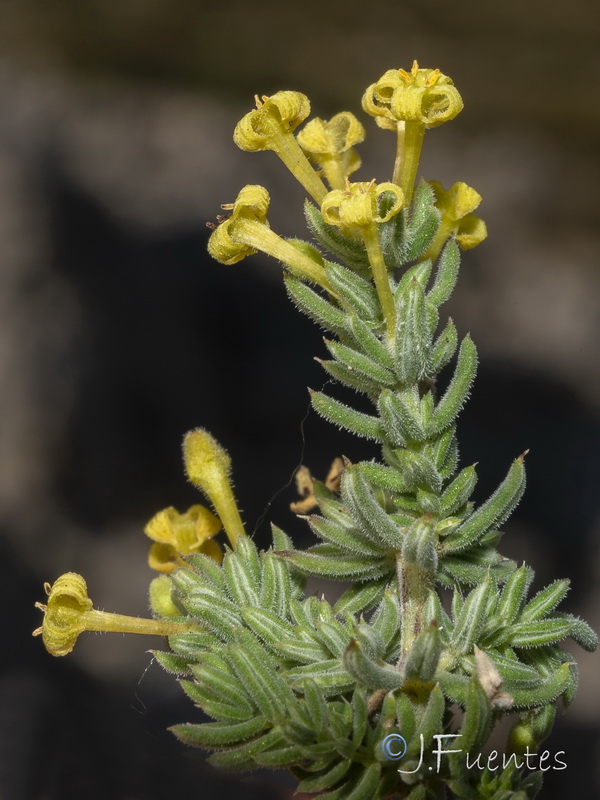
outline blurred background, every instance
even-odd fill
[[[278,266],[258,256],[229,268],[210,261],[205,252],[210,221],[246,182],[261,183],[272,193],[271,225],[283,235],[304,235],[301,191],[272,153],[244,154],[231,141],[233,126],[253,105],[253,95],[294,88],[310,96],[314,114],[326,118],[343,109],[355,112],[368,127],[359,179],[390,179],[395,138],[375,126],[359,108],[362,91],[390,67],[438,67],[453,78],[466,104],[456,121],[427,133],[420,173],[447,186],[462,179],[484,195],[479,212],[488,224],[489,240],[465,257],[461,284],[447,310],[463,334],[470,330],[480,350],[481,370],[459,428],[462,465],[479,462],[478,500],[492,492],[514,457],[528,448],[529,490],[507,527],[503,551],[536,568],[536,587],[561,576],[574,579],[564,607],[600,628],[599,472],[600,430],[599,348],[600,12],[592,0],[485,3],[401,2],[205,2],[201,0],[5,0],[0,5],[0,595],[4,630],[0,682],[0,797],[4,800],[159,799],[201,789],[203,796],[288,797],[291,785],[280,775],[227,776],[213,771],[166,732],[167,725],[201,718],[171,676],[164,675],[148,651],[158,640],[84,635],[69,658],[52,659],[29,633],[41,620],[32,603],[43,598],[42,583],[70,570],[85,574],[95,606],[128,614],[148,614],[145,523],[156,511],[171,504],[182,510],[201,499],[183,476],[179,444],[187,429],[206,426],[233,457],[236,490],[248,527],[266,547],[271,519],[305,546],[307,533],[287,508],[294,499],[293,472],[303,462],[322,478],[335,455],[371,459],[377,451],[328,427],[309,410],[306,387],[321,388],[326,381],[312,356],[324,354],[320,331],[288,305]],[[566,752],[567,771],[548,773],[542,797],[593,796],[600,787],[600,681],[597,658],[568,643],[581,668],[580,693],[545,747]]]

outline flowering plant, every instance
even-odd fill
[[[311,112],[308,97],[290,90],[260,99],[235,129],[234,140],[243,150],[274,150],[307,191],[306,220],[315,244],[279,237],[268,224],[269,194],[262,186],[245,186],[212,228],[208,251],[222,264],[234,264],[259,250],[283,263],[285,287],[294,304],[327,331],[328,359],[319,362],[331,379],[367,397],[371,411],[358,410],[321,391],[310,392],[313,409],[335,425],[380,446],[381,458],[357,463],[338,459],[324,484],[301,471],[304,499],[296,505],[320,543],[299,551],[281,529],[273,528],[272,547],[260,553],[245,531],[230,483],[231,463],[226,451],[203,428],[189,432],[183,441],[187,477],[205,494],[215,513],[197,504],[181,515],[171,507],[158,513],[145,528],[152,541],[149,564],[162,573],[149,587],[154,619],[142,620],[94,611],[82,576],[67,572],[51,586],[40,632],[51,654],[66,655],[84,630],[151,632],[168,637],[169,649],[155,652],[162,666],[179,677],[183,690],[214,721],[179,724],[172,729],[183,742],[209,750],[214,765],[233,769],[288,768],[298,780],[298,790],[332,800],[396,797],[424,800],[445,796],[523,800],[539,792],[544,767],[530,764],[551,729],[558,703],[569,704],[577,686],[576,664],[560,644],[568,636],[589,651],[597,647],[596,635],[583,620],[557,609],[570,583],[560,579],[528,598],[534,570],[500,555],[501,528],[519,501],[525,486],[524,453],[514,459],[498,489],[479,507],[470,500],[477,480],[475,465],[459,467],[455,424],[476,376],[477,352],[469,334],[461,339],[452,319],[438,331],[440,307],[449,299],[459,276],[460,254],[486,238],[486,224],[474,214],[482,197],[460,181],[446,191],[437,182],[415,184],[424,132],[454,118],[464,105],[451,79],[437,71],[414,66],[409,70],[389,70],[364,92],[363,107],[383,129],[396,133],[397,147],[391,181],[349,181],[361,162],[354,148],[365,137],[364,127],[347,111],[327,121],[316,118],[294,133]],[[508,714],[515,717],[500,769],[477,758],[497,723]],[[303,593],[307,574],[349,583],[336,604]],[[438,375],[453,362],[453,373],[445,391],[438,391]],[[224,553],[214,538],[222,527],[229,541]],[[444,750],[443,739],[451,738],[457,746]]]

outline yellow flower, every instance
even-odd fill
[[[416,177],[425,130],[439,125],[454,118],[463,108],[462,99],[450,78],[436,69],[419,69],[418,64],[415,60],[409,73],[403,69],[389,70],[376,82],[367,88],[362,100],[363,109],[374,117],[379,127],[397,131],[397,149],[392,181],[401,186],[405,194],[407,206],[410,202]]]
[[[375,181],[369,182],[348,183],[345,190],[333,190],[325,198],[321,207],[322,216],[326,223],[344,228],[354,228],[359,230],[363,239],[371,267],[376,288],[386,323],[388,338],[393,335],[395,324],[395,306],[387,269],[381,248],[377,226],[386,222],[401,211],[404,205],[404,194],[401,188],[393,183],[384,183],[377,185]],[[391,203],[386,211],[382,213],[384,194],[387,203]]]
[[[348,183],[345,190],[333,190],[327,195],[322,204],[321,210],[323,218],[328,224],[332,225],[362,228],[386,222],[402,210],[404,203],[403,191],[395,184],[387,182],[379,184],[372,182],[364,182]],[[393,203],[386,213],[382,215],[380,209],[382,196],[387,193],[393,196]]]
[[[258,226],[268,229],[269,224],[266,218],[270,203],[270,198],[268,192],[264,187],[256,185],[247,185],[242,188],[233,204],[222,205],[223,210],[231,211],[230,216],[222,221],[214,230],[209,240],[208,247],[209,254],[220,263],[227,265],[232,265],[257,252],[258,248],[239,240],[248,226],[252,232]],[[237,230],[238,236],[234,240],[233,235]]]
[[[150,567],[160,572],[169,573],[178,567],[186,565],[181,557],[193,553],[202,552],[219,562],[223,559],[220,546],[212,538],[222,528],[220,520],[206,508],[200,505],[195,505],[182,515],[171,506],[157,513],[147,524],[144,531],[154,542],[149,551],[148,562]]]
[[[231,265],[260,250],[284,263],[292,272],[331,291],[325,273],[323,264],[308,256],[304,250],[285,240],[272,231],[267,220],[267,216],[270,200],[267,190],[260,185],[248,185],[243,187],[234,203],[223,205],[223,209],[231,212],[230,216],[220,222],[211,235],[208,244],[208,250],[211,256],[221,263]]]
[[[308,98],[299,92],[281,91],[270,97],[256,98],[257,108],[244,116],[237,125],[234,132],[234,142],[242,149],[248,151],[273,150],[314,199],[320,203],[327,190],[307,159],[293,135],[293,131],[310,114],[310,104]]]
[[[352,146],[363,141],[365,136],[364,128],[357,118],[349,112],[341,112],[327,121],[317,118],[310,121],[297,135],[297,140],[301,147],[321,169],[331,187],[335,189],[342,189],[345,183],[345,179],[360,167],[362,161]]]
[[[415,60],[410,72],[400,69],[386,71],[377,82],[368,87],[363,97],[363,109],[374,117],[380,127],[396,130],[398,122],[412,122],[421,124],[428,128],[435,127],[456,117],[463,107],[463,101],[452,80],[437,69],[419,69],[418,64]]]
[[[189,480],[206,495],[214,507],[233,547],[239,537],[245,535],[245,531],[234,496],[230,480],[231,460],[224,448],[204,429],[196,429],[185,435],[183,446],[185,468]]]
[[[33,632],[34,636],[40,635],[48,652],[55,656],[64,656],[71,652],[79,635],[85,631],[135,633],[167,636],[196,630],[196,626],[184,622],[166,621],[126,616],[95,610],[87,592],[87,586],[83,577],[76,573],[65,573],[58,578],[52,586],[45,584],[45,590],[48,595],[47,604],[34,604],[44,612],[43,625]]]
[[[245,115],[237,125],[234,132],[234,142],[242,149],[248,151],[255,151],[273,149],[273,138],[281,133],[291,133],[310,113],[310,103],[308,97],[299,92],[291,91],[280,91],[270,97],[263,96],[261,100],[256,98],[257,108]]]
[[[433,189],[435,197],[435,204],[441,214],[440,226],[436,235],[424,257],[435,260],[449,236],[454,236],[461,249],[465,250],[475,247],[487,237],[487,229],[484,221],[477,217],[472,213],[479,205],[482,199],[480,194],[463,182],[456,182],[447,192],[436,180],[428,183]]]

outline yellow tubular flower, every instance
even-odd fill
[[[323,218],[326,223],[344,228],[352,228],[359,229],[367,251],[376,288],[386,323],[387,332],[389,337],[393,335],[395,324],[395,307],[387,270],[380,244],[377,225],[386,222],[399,212],[404,207],[404,193],[395,183],[384,183],[377,185],[375,181],[348,184],[345,190],[334,190],[327,195],[322,204],[321,211]],[[393,203],[387,212],[382,215],[380,209],[383,194],[392,195]]]
[[[168,574],[178,567],[187,565],[181,556],[202,552],[218,562],[222,561],[222,552],[220,546],[211,539],[222,528],[220,520],[206,508],[200,505],[195,505],[182,515],[172,507],[159,511],[145,527],[144,532],[154,543],[149,550],[148,563],[151,568]]]
[[[447,191],[435,180],[428,183],[433,189],[435,197],[435,204],[441,214],[441,222],[437,233],[424,256],[426,258],[436,259],[449,236],[454,236],[461,249],[471,249],[483,241],[488,236],[485,222],[471,213],[478,207],[482,199],[476,191],[463,182],[457,182]]]
[[[280,91],[270,97],[256,98],[257,108],[244,116],[236,126],[233,137],[235,143],[245,151],[273,150],[301,184],[317,203],[321,202],[327,191],[323,183],[302,151],[293,134],[294,129],[310,114],[310,104],[308,98],[299,92],[287,91]]]
[[[456,117],[463,107],[462,98],[449,77],[444,75],[437,69],[419,69],[418,64],[415,60],[410,72],[403,70],[389,70],[375,83],[368,87],[362,99],[363,109],[374,117],[380,127],[397,131],[398,139],[393,181],[402,187],[409,203],[412,194],[425,130],[439,125]]]
[[[79,635],[85,631],[133,633],[167,636],[197,630],[196,626],[185,623],[132,617],[95,610],[87,592],[87,586],[83,577],[76,573],[65,573],[57,579],[53,585],[45,584],[45,589],[48,595],[47,605],[36,603],[36,607],[40,608],[44,613],[42,626],[33,632],[34,636],[40,635],[48,652],[55,656],[64,656],[71,652]]]
[[[270,199],[266,189],[258,185],[248,185],[243,187],[234,203],[221,206],[232,213],[213,230],[208,243],[209,254],[221,264],[231,265],[260,250],[282,262],[294,273],[332,292],[327,280],[323,266],[270,229],[267,217]]]
[[[365,136],[364,128],[357,118],[349,112],[341,112],[327,121],[317,118],[310,121],[297,135],[297,140],[300,146],[321,169],[332,189],[343,189],[346,178],[360,167],[362,161],[352,146],[363,141]]]
[[[183,447],[185,468],[188,479],[206,495],[213,505],[234,548],[238,537],[246,534],[234,496],[230,480],[231,460],[227,453],[205,429],[197,429],[188,433],[184,438]]]

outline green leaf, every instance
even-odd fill
[[[424,181],[416,188],[406,224],[404,252],[404,259],[410,261],[420,257],[431,242],[439,226],[441,214],[434,204],[434,196],[430,185]]]
[[[465,653],[470,651],[475,643],[484,621],[484,617],[490,593],[496,587],[492,580],[488,578],[468,595],[458,617],[451,637],[450,648],[457,653]]]
[[[338,335],[344,335],[346,328],[346,314],[316,292],[305,283],[287,273],[284,273],[284,282],[289,295],[293,303],[303,312],[323,328]]]
[[[353,693],[351,706],[352,708],[352,744],[357,748],[362,742],[369,726],[369,716],[367,691],[365,687],[360,686],[356,686]]]
[[[400,548],[403,540],[403,532],[382,507],[380,506],[360,470],[355,467],[349,467],[344,471],[341,484],[342,498],[347,505],[353,517],[357,522],[365,536],[382,548]]]
[[[440,500],[440,516],[449,516],[453,514],[467,502],[471,495],[475,487],[477,481],[477,477],[474,465],[464,468],[447,487],[442,494]]]
[[[255,762],[262,766],[274,769],[288,767],[293,764],[300,762],[304,757],[304,751],[302,747],[298,745],[288,745],[278,749],[264,750],[254,756]]]
[[[224,652],[224,656],[242,684],[255,701],[261,713],[273,722],[280,720],[285,716],[285,703],[291,694],[289,687],[276,672],[266,650],[257,647],[258,643],[249,645],[251,634],[241,631],[235,631],[238,635],[245,633],[240,644],[232,643]]]
[[[399,379],[407,386],[415,384],[427,373],[428,365],[428,327],[423,289],[417,280],[413,280],[406,288],[398,294],[395,301],[396,307],[396,327],[394,337],[394,354],[396,373]]]
[[[405,484],[406,490],[415,492],[420,487],[436,494],[441,491],[442,477],[436,468],[430,456],[424,452],[420,453],[405,449],[400,449],[393,452],[392,458],[397,462],[399,468],[402,472],[402,477]],[[392,455],[388,451],[387,455]]]
[[[394,364],[392,357],[386,346],[360,318],[353,314],[349,317],[349,329],[354,339],[360,350],[387,369],[393,370]]]
[[[198,724],[181,724],[168,728],[183,742],[190,745],[209,749],[233,744],[244,741],[268,728],[270,723],[263,715],[237,724],[219,722]]]
[[[538,647],[542,645],[557,642],[569,636],[571,631],[571,624],[569,620],[561,619],[544,619],[546,620],[513,624],[499,631],[493,641],[494,645],[507,644],[513,647]]]
[[[486,502],[482,505],[457,529],[444,540],[443,550],[447,552],[457,552],[479,540],[492,526],[497,527],[503,523],[517,505],[524,491],[525,483],[524,456],[520,456],[512,464],[504,481]]]
[[[443,466],[447,464],[449,460],[453,459],[453,452],[457,449],[456,445],[455,426],[451,426],[441,433],[436,439],[428,448],[433,459],[436,469],[441,470]]]
[[[244,557],[239,555],[236,547],[236,552],[230,551],[226,552],[223,561],[223,571],[226,577],[228,586],[228,594],[234,599],[236,604],[241,606],[246,605],[258,606],[258,587],[253,573]],[[240,537],[240,541],[247,538],[249,537]]]
[[[313,532],[323,540],[344,549],[351,553],[357,553],[369,556],[374,556],[381,555],[385,550],[381,543],[374,543],[372,538],[365,536],[358,528],[350,529],[344,528],[322,517],[315,515],[311,515],[307,520]]]
[[[401,474],[398,469],[373,462],[360,462],[356,467],[368,481],[370,483],[388,490],[389,491],[402,493],[407,492],[407,486]]]
[[[390,690],[402,687],[404,680],[403,676],[390,666],[377,663],[368,655],[358,641],[352,640],[345,651],[344,658],[344,665],[349,673],[358,681],[369,689],[382,689]]]
[[[256,705],[251,696],[232,671],[224,659],[215,653],[206,653],[200,663],[192,666],[192,673],[198,682],[212,692],[214,697],[222,701],[235,704],[248,716],[256,711]]]
[[[381,392],[378,402],[378,410],[384,427],[391,443],[395,446],[404,446],[408,441],[421,442],[426,438],[423,422],[422,410],[417,386],[400,392],[393,392],[386,388]]]
[[[445,246],[438,261],[436,278],[432,288],[426,297],[429,301],[438,307],[449,299],[456,284],[459,272],[460,262],[460,251],[456,242],[451,239]]]
[[[328,718],[327,706],[323,695],[317,683],[314,680],[306,679],[303,685],[304,700],[314,729],[315,736],[318,738],[324,731],[326,727]]]
[[[395,693],[396,701],[396,717],[400,733],[404,738],[406,742],[410,742],[414,735],[416,727],[416,720],[415,707],[406,694],[400,692]]]
[[[521,565],[511,576],[508,580],[503,590],[498,603],[497,613],[507,624],[515,620],[524,602],[528,588],[534,576],[533,570],[525,565]]]
[[[421,734],[425,743],[430,742],[434,735],[443,731],[443,717],[445,709],[445,703],[443,694],[439,686],[436,685],[431,692],[424,712],[418,722],[413,739],[416,743],[411,742],[408,749],[412,753],[416,749],[420,749],[419,738]]]
[[[213,559],[201,553],[186,555],[185,560],[192,568],[195,573],[203,579],[203,582],[195,585],[200,585],[208,583],[218,590],[225,591],[225,577],[221,568]],[[183,584],[180,584],[181,591],[186,592],[188,587],[184,587]]]
[[[467,700],[469,683],[469,678],[463,675],[455,673],[451,673],[446,671],[438,671],[436,677],[443,692],[450,700],[464,706]]]
[[[192,674],[188,659],[183,656],[168,652],[153,650],[152,653],[158,662],[167,672],[178,675],[190,675]]]
[[[477,365],[477,351],[469,335],[463,339],[459,352],[455,372],[448,388],[436,407],[429,427],[428,434],[430,436],[440,433],[451,425],[467,400],[471,386],[475,377]]]
[[[566,595],[569,589],[570,581],[567,579],[563,579],[554,582],[536,594],[525,606],[519,617],[521,623],[538,620],[550,613],[562,600]]]
[[[507,691],[510,691],[508,684],[522,688],[527,688],[534,687],[540,684],[542,679],[539,673],[532,667],[527,665],[513,657],[503,656],[496,652],[488,654],[496,666],[506,686]]]
[[[411,568],[413,564],[418,571],[420,583],[424,585],[432,585],[437,565],[437,554],[435,546],[435,532],[434,521],[431,515],[426,515],[414,522],[406,533],[402,549],[402,559],[405,570]]]
[[[520,689],[512,689],[511,694],[513,701],[512,709],[526,708],[530,708],[546,704],[555,701],[570,685],[572,678],[569,664],[565,663],[539,686],[534,688]]]
[[[312,679],[318,684],[320,689],[326,696],[344,691],[354,686],[355,682],[353,677],[340,663],[340,659],[336,658],[317,663],[294,667],[285,670],[282,674],[292,687],[301,689],[304,682],[308,679]]]
[[[347,759],[338,762],[328,769],[310,778],[305,779],[300,782],[297,788],[296,792],[308,792],[306,793],[320,792],[326,789],[333,787],[345,776],[352,765],[352,760]]]
[[[304,641],[294,638],[295,639],[283,640],[277,643],[273,643],[272,647],[288,659],[292,659],[297,662],[308,664],[318,662],[322,662],[329,658],[329,652],[323,646],[316,642],[308,641]]]
[[[316,360],[320,365],[334,380],[355,390],[360,393],[371,395],[376,395],[379,390],[379,384],[366,376],[353,370],[334,360],[323,360],[316,358]]]
[[[250,629],[265,643],[276,643],[282,640],[293,638],[294,634],[293,626],[283,620],[276,614],[266,609],[255,607],[246,606],[241,608],[242,617]]]
[[[393,373],[369,356],[363,354],[341,343],[327,340],[325,340],[326,347],[334,358],[344,366],[350,370],[357,372],[376,384],[382,386],[392,387],[398,382]]]
[[[424,606],[423,613],[423,618],[425,625],[436,621],[442,642],[448,641],[448,633],[452,628],[452,621],[444,609],[437,591],[433,589],[429,593],[428,598]]]
[[[431,681],[436,673],[441,652],[441,640],[436,622],[434,621],[423,631],[418,635],[409,652],[404,670],[406,678],[410,680],[419,680],[425,683]]]
[[[515,562],[502,556],[492,548],[482,548],[474,551],[463,551],[458,557],[444,556],[440,562],[440,570],[436,577],[443,584],[451,587],[457,583],[466,586],[473,586],[482,582],[489,573],[496,582],[501,584],[509,578],[517,567]]]
[[[369,270],[368,258],[363,244],[347,237],[342,234],[339,227],[325,223],[319,210],[311,203],[307,201],[304,207],[304,212],[308,226],[316,240],[333,254],[339,257],[349,266],[356,269]]]
[[[358,436],[382,442],[384,434],[379,418],[358,411],[320,392],[311,391],[311,404],[317,413],[333,424]]]
[[[355,584],[345,591],[334,606],[334,610],[336,614],[348,613],[355,614],[368,611],[380,602],[385,590],[389,583],[389,576],[385,575],[384,577],[366,584]]]
[[[263,571],[263,577],[260,594],[260,607],[273,611],[279,618],[286,615],[288,608],[288,601],[292,593],[292,589],[287,564],[273,552],[268,552],[262,555]]]
[[[328,622],[316,622],[316,632],[319,639],[331,654],[341,658],[348,644],[350,636],[346,628],[335,619]]]
[[[585,650],[589,652],[594,652],[598,644],[598,636],[588,624],[584,620],[569,614],[565,614],[560,616],[571,623],[570,637]]]
[[[202,708],[205,713],[217,720],[223,722],[235,723],[246,720],[250,716],[254,716],[253,709],[248,710],[239,705],[234,705],[228,702],[223,702],[215,697],[211,690],[191,681],[181,680],[180,683],[184,691],[191,700]]]
[[[341,580],[345,579],[368,580],[379,578],[388,573],[393,567],[393,563],[383,558],[367,558],[363,556],[346,555],[332,545],[317,545],[305,551],[297,551],[281,553],[282,556],[298,569],[309,574]]]
[[[372,628],[380,635],[383,642],[384,648],[383,652],[387,655],[390,648],[395,642],[400,630],[400,609],[397,591],[390,589],[386,589],[381,602],[371,621]]]
[[[337,264],[325,262],[325,269],[327,278],[331,286],[354,313],[362,319],[377,322],[381,321],[381,309],[377,294],[373,285],[348,269]]]
[[[204,631],[205,632],[179,634],[170,636],[168,640],[171,648],[176,654],[183,657],[189,663],[195,662],[208,649],[219,643],[219,639],[212,632]]]
[[[381,765],[377,763],[373,763],[364,768],[362,775],[353,785],[353,789],[349,794],[345,795],[346,800],[371,800],[375,797],[375,792],[380,780]]]
[[[180,602],[189,614],[197,618],[212,631],[225,640],[232,639],[232,629],[242,623],[241,615],[238,607],[232,602],[225,598],[223,594],[207,587],[196,589],[193,594],[181,597]]]
[[[255,755],[278,744],[282,745],[286,742],[279,728],[276,728],[263,735],[246,743],[223,752],[214,753],[206,760],[215,767],[230,770],[242,770],[246,771],[256,769],[260,766],[254,759]]]
[[[429,374],[433,376],[438,375],[450,362],[456,351],[458,344],[458,332],[453,322],[450,318],[445,328],[434,342],[431,350],[430,359],[430,367]]]
[[[492,724],[492,711],[487,695],[475,672],[469,682],[464,718],[460,730],[461,735],[460,746],[464,751],[469,752],[473,750],[478,750],[486,743]]]

